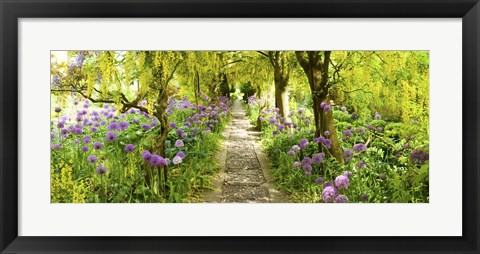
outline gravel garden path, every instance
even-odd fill
[[[260,132],[253,131],[253,127],[246,116],[244,106],[241,100],[235,100],[231,110],[232,117],[225,130],[222,134],[226,138],[223,143],[219,154],[217,154],[217,158],[220,163],[222,170],[215,182],[215,190],[206,195],[205,202],[230,203],[284,203],[285,201],[282,194],[274,186],[273,181],[270,176],[270,168],[268,160],[261,147],[260,138]]]

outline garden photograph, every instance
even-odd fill
[[[51,50],[50,58],[50,203],[327,203],[332,206],[341,203],[429,203],[429,71],[430,59],[428,51],[275,51],[268,50],[216,51],[163,51]]]

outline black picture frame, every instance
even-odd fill
[[[479,253],[479,144],[479,64],[480,6],[477,0],[271,0],[122,0],[116,1],[96,0],[15,0],[0,0],[1,33],[0,106],[0,182],[0,253],[181,253],[259,253],[263,252],[282,253]],[[463,237],[26,237],[18,236],[18,148],[18,96],[18,18],[55,18],[59,17],[87,18],[98,17],[114,18],[125,17],[211,17],[271,18],[275,17],[356,18],[360,17],[381,18],[462,18],[463,49],[462,120],[462,168]]]

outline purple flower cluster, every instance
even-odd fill
[[[352,149],[358,153],[365,151],[367,151],[367,146],[366,148],[365,144],[361,143],[357,144],[355,144]]]
[[[426,163],[424,162],[429,160],[429,154],[426,152],[422,150],[413,150],[411,154],[410,155],[410,159],[412,163],[419,165]]]
[[[328,103],[324,102],[322,102],[320,106],[324,111],[330,111],[332,109],[330,105]]]
[[[126,148],[124,149],[126,153],[127,153],[131,152],[135,150],[135,146],[132,144],[128,144],[124,147]]]

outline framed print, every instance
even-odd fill
[[[478,165],[479,5],[477,0],[459,1],[258,1],[252,2],[220,1],[2,1],[1,80],[2,112],[0,120],[1,160],[1,210],[0,253],[193,252],[353,253],[368,252],[405,253],[478,253]]]

